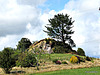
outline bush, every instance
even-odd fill
[[[60,61],[56,61],[56,64],[61,64],[61,62]]]
[[[63,61],[62,64],[69,64],[65,61]]]
[[[78,58],[78,63],[82,62],[81,61],[79,56],[75,56]]]
[[[25,67],[31,67],[36,65],[36,59],[33,54],[23,53],[21,53],[20,56],[19,56],[17,61],[16,62],[17,67],[18,66]]]
[[[62,63],[57,59],[55,59],[54,58],[53,63],[60,64]]]
[[[86,55],[86,60],[89,61],[91,61],[91,59],[87,56]]]
[[[80,62],[85,62],[85,59],[81,58],[80,57]]]
[[[76,56],[72,56],[70,60],[71,63],[78,63],[78,58]]]
[[[12,48],[3,48],[5,49],[1,52],[0,53],[0,67],[3,68],[5,73],[9,74],[11,70],[15,65],[15,58],[13,57],[14,51]]]
[[[78,63],[82,62],[86,62],[85,61],[82,57],[76,56],[78,59]]]
[[[56,46],[53,48],[53,52],[56,53],[65,53],[66,50],[67,49],[62,46]]]
[[[82,48],[78,48],[77,53],[79,54],[77,55],[85,56],[85,53],[83,49]]]

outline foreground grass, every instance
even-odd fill
[[[41,73],[33,74],[28,74],[31,75],[100,75],[100,67],[91,67],[93,68],[88,68],[76,69],[62,70],[50,72]]]

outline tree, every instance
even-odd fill
[[[17,61],[16,62],[17,67],[18,66],[25,67],[31,67],[36,65],[36,59],[33,53],[21,53],[19,56]]]
[[[0,67],[3,68],[5,73],[9,74],[13,66],[14,68],[15,64],[15,58],[13,56],[14,52],[12,48],[3,48],[5,49],[1,52],[0,53]]]
[[[32,44],[28,38],[23,38],[18,42],[17,49],[21,51],[21,52],[25,52],[26,49],[29,48],[30,45]]]
[[[85,53],[83,49],[82,48],[78,48],[77,53],[79,54],[77,55],[85,56]]]
[[[72,31],[74,21],[72,21],[72,18],[68,18],[70,17],[66,14],[67,15],[60,14],[58,14],[54,16],[54,18],[48,20],[50,24],[47,24],[47,26],[45,26],[47,30],[46,32],[44,29],[44,33],[45,32],[52,38],[58,39],[59,40],[63,42],[63,45],[65,45],[65,42],[68,41],[68,43],[71,47],[75,47],[75,43],[74,42],[71,38],[71,34],[75,33],[73,32],[75,31]]]
[[[44,50],[37,48],[31,48],[33,49],[29,52],[33,53],[37,61],[36,62],[36,66],[38,71],[39,69],[38,65],[39,67],[39,61],[40,61],[44,62],[42,61],[46,62],[46,61],[51,59],[50,54],[47,54]]]

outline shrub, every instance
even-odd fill
[[[85,59],[84,58],[80,58],[80,62],[85,62]]]
[[[21,53],[20,56],[19,56],[17,61],[16,62],[17,67],[18,66],[25,67],[31,67],[36,65],[36,59],[33,54],[31,54]]]
[[[76,56],[78,59],[78,63],[82,62],[86,62],[85,61],[82,57]]]
[[[56,64],[61,64],[61,62],[60,61],[56,61]]]
[[[58,59],[54,59],[53,62],[53,63],[57,63],[55,62],[58,61]]]
[[[75,56],[78,58],[78,63],[82,62],[81,61],[79,56]]]
[[[56,53],[65,53],[66,49],[62,46],[56,46],[53,48],[53,52]]]
[[[76,56],[72,56],[70,60],[71,63],[78,63],[78,58]]]
[[[57,59],[55,59],[54,58],[53,63],[60,64],[62,63]]]
[[[89,61],[91,61],[91,59],[87,56],[86,55],[86,60]]]
[[[85,53],[83,49],[82,48],[78,48],[77,53],[79,54],[77,55],[85,56]]]
[[[5,49],[1,52],[0,53],[0,67],[3,68],[5,73],[9,74],[13,66],[14,68],[15,64],[15,58],[13,57],[14,51],[12,48],[3,48]]]
[[[62,64],[69,64],[65,61],[63,61]]]

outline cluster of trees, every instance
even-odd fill
[[[18,43],[17,47],[18,48],[14,49],[10,47],[5,48],[1,51],[0,52],[0,67],[3,68],[4,72],[8,74],[9,74],[12,68],[12,67],[17,66],[26,67],[35,66],[35,65],[37,61],[34,54],[31,52],[30,53],[27,51],[27,47],[28,49],[31,44],[32,44],[28,38],[22,38]]]
[[[13,67],[17,66],[24,67],[35,67],[36,65],[37,69],[38,70],[39,70],[38,66],[39,66],[38,62],[39,62],[40,57],[41,58],[42,55],[43,57],[42,52],[39,52],[39,49],[33,49],[32,51],[28,52],[27,51],[23,52],[22,51],[18,52],[20,51],[9,47],[6,48],[3,48],[5,49],[1,51],[0,54],[0,67],[3,68],[4,72],[8,74],[9,74]],[[33,53],[34,50],[35,53]]]

